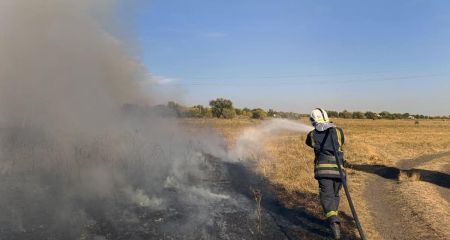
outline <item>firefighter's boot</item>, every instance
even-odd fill
[[[334,222],[330,224],[330,227],[334,237],[334,239],[341,239],[340,228],[339,224],[338,222]]]

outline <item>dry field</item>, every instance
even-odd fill
[[[449,182],[448,184],[450,160],[450,121],[436,120],[424,120],[416,124],[414,120],[357,120],[335,119],[335,123],[344,129],[346,140],[344,149],[348,167],[350,189],[368,239],[450,239],[448,226],[449,196]],[[278,196],[286,207],[294,209],[300,208],[317,217],[323,219],[318,199],[317,183],[313,178],[313,153],[304,143],[306,134],[300,133],[284,132],[270,137],[265,145],[262,153],[255,160],[255,171],[266,179],[268,183],[274,187]],[[256,126],[263,121],[244,119],[227,120],[207,119],[186,119],[182,121],[194,129],[210,126],[223,136],[229,149],[233,148],[237,137],[247,128]],[[350,219],[351,215],[344,197],[341,203],[346,234],[355,230]],[[416,169],[413,171],[403,171],[401,170]]]

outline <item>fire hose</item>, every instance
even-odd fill
[[[335,143],[333,135],[332,135],[331,139],[335,157],[338,168],[339,173],[341,178],[344,189],[350,208],[357,227],[360,236],[362,240],[366,240],[364,232],[361,225],[357,214],[351,198],[350,192],[349,192],[347,183],[346,176],[344,176],[343,171],[341,165],[342,164],[337,152]]]

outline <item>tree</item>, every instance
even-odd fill
[[[364,114],[367,119],[373,119],[373,120],[377,119],[377,114],[373,112],[369,111],[368,111]]]
[[[385,119],[392,119],[392,114],[390,112],[386,111],[382,111],[380,114],[381,117]]]
[[[354,115],[350,112],[346,110],[343,110],[345,111],[339,113],[339,117],[342,118],[352,118],[353,116]]]
[[[232,101],[227,99],[221,98],[217,98],[216,100],[212,100],[208,103],[211,107],[212,112],[213,116],[218,118],[225,117],[224,115],[224,111],[226,108],[229,115],[231,112],[232,109],[234,113],[235,116],[236,112],[235,113],[234,110],[233,106]]]
[[[199,118],[203,117],[201,108],[200,108],[196,106],[193,107],[188,109],[188,111],[187,116],[190,117]]]
[[[357,119],[363,119],[365,116],[362,112],[358,111],[355,112],[353,112],[352,117],[352,118]]]
[[[391,115],[391,119],[402,119],[403,117],[401,116],[404,116],[400,113],[394,113]]]
[[[339,115],[337,111],[334,111],[328,110],[327,113],[329,117],[331,117],[335,118],[339,117]]]
[[[267,113],[262,109],[260,108],[256,108],[258,109],[254,109],[253,108],[251,117],[254,119],[263,119],[267,117]]]
[[[200,117],[212,117],[211,111],[210,108],[206,107],[205,107],[202,105],[197,105],[192,108],[196,108],[200,110]]]

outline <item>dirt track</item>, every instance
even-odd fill
[[[445,173],[445,169],[441,172],[428,171],[414,168],[417,166],[441,157],[450,156],[450,151],[438,154],[423,156],[416,159],[404,160],[398,162],[396,167],[374,166],[356,166],[356,170],[361,170],[372,173],[369,178],[368,188],[365,191],[366,200],[373,215],[374,227],[383,239],[445,239],[441,232],[435,230],[427,225],[427,222],[423,220],[421,215],[414,210],[407,206],[406,201],[399,191],[401,184],[397,179],[401,171],[409,172],[413,171],[421,175],[422,181],[426,181],[434,184],[438,186],[442,196],[448,201],[450,197],[448,186],[449,182],[449,174]]]

